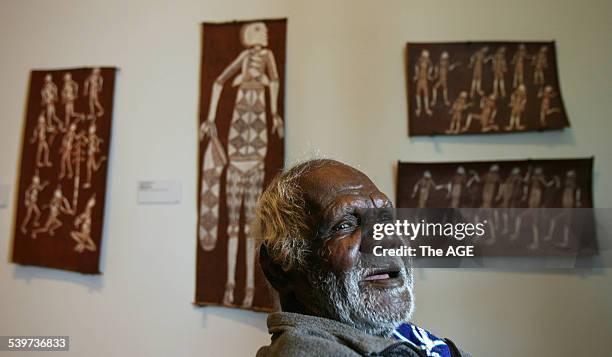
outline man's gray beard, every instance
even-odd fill
[[[312,297],[314,302],[325,317],[347,324],[372,335],[387,336],[399,325],[410,320],[414,307],[413,281],[412,268],[403,265],[401,274],[405,282],[403,286],[394,288],[380,289],[368,287],[360,290],[359,283],[363,280],[365,270],[360,262],[359,266],[351,270],[340,279],[332,272],[323,273],[311,270],[308,275],[313,288]],[[409,297],[409,307],[406,309],[395,306],[379,304],[379,296],[384,294],[395,298],[407,293]]]

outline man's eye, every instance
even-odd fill
[[[352,230],[353,227],[354,229],[354,225],[352,222],[346,221],[344,221],[334,226],[333,230],[334,232],[347,231]]]

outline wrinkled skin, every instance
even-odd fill
[[[374,223],[392,221],[392,203],[370,180],[367,176],[353,168],[338,162],[329,160],[301,177],[299,184],[303,192],[309,214],[308,223],[312,230],[309,238],[311,252],[304,267],[294,268],[288,271],[282,269],[272,262],[264,248],[260,253],[260,262],[268,279],[279,293],[283,310],[334,319],[375,335],[387,336],[398,324],[409,320],[413,309],[412,272],[409,262],[396,257],[376,258],[371,254],[374,244],[390,248],[397,246],[402,242],[392,237],[377,241],[372,240],[364,231]],[[373,276],[382,275],[388,278],[372,280]]]

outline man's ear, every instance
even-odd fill
[[[290,288],[290,272],[284,270],[281,265],[273,261],[269,254],[265,245],[261,245],[259,249],[259,262],[263,272],[267,279],[270,284],[281,294],[286,293]]]

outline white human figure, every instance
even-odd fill
[[[34,129],[32,137],[30,140],[30,143],[37,143],[36,156],[36,167],[42,167],[44,166],[49,167],[53,166],[49,159],[49,153],[50,149],[47,137],[47,133],[52,131],[48,127],[44,116],[40,115],[36,126]]]
[[[34,227],[39,227],[39,220],[41,213],[40,209],[38,206],[38,199],[39,193],[50,183],[46,181],[41,184],[40,179],[37,171],[32,178],[31,183],[26,190],[24,194],[24,205],[26,208],[26,215],[21,225],[21,230],[24,235],[27,231],[27,226],[34,213],[35,216],[33,222]]]
[[[461,123],[463,119],[463,114],[465,110],[472,106],[472,103],[467,103],[468,96],[466,91],[462,91],[457,98],[453,104],[449,112],[451,115],[451,123],[449,128],[445,133],[452,134],[458,134],[461,130]]]
[[[86,180],[83,188],[89,188],[91,185],[91,181],[93,172],[98,171],[102,164],[106,160],[106,156],[102,156],[99,160],[96,160],[96,156],[100,151],[100,146],[104,139],[99,138],[97,134],[97,129],[96,124],[92,122],[88,129],[88,133],[85,139],[87,145],[86,168]]]
[[[414,82],[416,82],[416,94],[415,92],[416,107],[415,114],[419,117],[421,114],[423,104],[426,114],[430,117],[433,113],[429,107],[429,102],[428,98],[429,92],[429,81],[432,77],[433,67],[428,50],[422,50],[422,51],[415,67],[415,72],[413,78]]]
[[[578,208],[582,207],[581,196],[581,190],[577,185],[576,170],[568,170],[566,174],[561,193],[561,206],[563,209],[561,213],[551,219],[547,235],[543,239],[544,241],[548,241],[552,240],[558,220],[562,220],[563,226],[563,240],[555,245],[561,248],[566,248],[569,246],[570,228],[573,222],[572,211],[573,208]]]
[[[499,173],[499,167],[496,163],[490,166],[489,171],[480,178],[477,174],[474,174],[475,181],[482,182],[482,202],[479,209],[476,211],[475,218],[475,222],[480,222],[482,217],[488,217],[487,223],[490,229],[489,231],[490,237],[486,242],[486,244],[493,244],[496,240],[496,232],[494,224],[494,220],[497,224],[498,218],[497,211],[494,211],[493,217],[490,216],[490,209],[493,208],[497,189],[501,179]]]
[[[469,113],[467,116],[465,125],[461,131],[466,133],[469,129],[473,120],[475,119],[481,122],[481,132],[495,131],[499,130],[499,126],[495,122],[495,118],[497,114],[496,101],[497,98],[495,94],[492,94],[487,97],[481,98],[480,105],[481,110],[480,113]]]
[[[524,130],[525,126],[521,124],[521,119],[526,107],[527,98],[527,94],[525,85],[520,84],[515,91],[512,93],[509,105],[511,109],[510,120],[508,126],[505,127],[505,130]]]
[[[85,250],[96,251],[97,248],[91,237],[92,210],[96,203],[95,193],[88,201],[86,206],[84,212],[80,214],[75,218],[74,223],[74,227],[80,230],[76,231],[71,231],[70,235],[72,239],[76,241],[77,244],[74,249],[76,252],[81,253]]]
[[[532,60],[532,65],[534,68],[534,77],[533,82],[537,85],[543,85],[545,82],[544,71],[548,66],[547,54],[548,50],[547,46],[542,46]]]
[[[509,221],[510,211],[514,209],[517,205],[517,201],[520,199],[521,189],[524,179],[521,175],[521,171],[519,167],[514,167],[511,171],[511,173],[501,185],[499,189],[496,201],[501,201],[498,207],[505,209],[502,211],[504,227],[501,234],[507,234],[509,231]]]
[[[469,188],[473,183],[474,181],[478,180],[477,175],[473,172],[471,172],[472,176],[468,178],[467,174],[463,166],[459,166],[456,171],[455,175],[451,179],[451,180],[447,185],[448,192],[447,194],[447,198],[450,198],[450,204],[449,208],[459,208],[461,201],[462,194],[465,188]]]
[[[64,76],[64,83],[61,95],[62,95],[62,102],[65,106],[65,115],[63,127],[66,128],[70,125],[71,118],[83,119],[83,114],[75,112],[74,103],[78,96],[78,84],[73,80],[70,72],[67,72]]]
[[[281,139],[284,134],[284,124],[278,112],[279,77],[273,52],[268,47],[268,35],[266,25],[262,22],[244,24],[241,30],[241,41],[245,48],[238,56],[217,78],[213,86],[208,116],[207,120],[202,123],[200,130],[200,138],[210,137],[212,142],[217,136],[215,121],[218,103],[225,82],[235,75],[232,85],[238,87],[229,133],[227,152],[228,164],[226,183],[226,197],[228,216],[227,280],[222,304],[233,305],[240,222],[241,205],[244,205],[244,233],[246,237],[246,278],[245,295],[241,305],[248,308],[252,305],[254,293],[254,280],[255,246],[250,226],[253,219],[256,202],[262,192],[265,169],[264,164],[268,145],[265,90],[268,86],[270,109],[272,116],[272,134],[276,133]],[[212,163],[204,160],[203,167],[202,197],[200,215],[202,222],[206,218],[202,214],[217,214],[212,208],[218,200],[212,187],[217,184],[217,177],[213,171],[223,164],[223,159]],[[211,228],[217,228],[214,224],[207,227],[201,226],[201,235]]]
[[[547,124],[546,119],[548,115],[559,112],[560,108],[555,107],[551,109],[551,101],[557,94],[553,91],[553,87],[549,85],[545,86],[543,92],[541,89],[538,93],[538,98],[541,98],[540,109],[540,118],[539,116],[541,126],[546,126]]]
[[[60,170],[59,179],[65,178],[67,170],[67,177],[72,179],[73,175],[72,160],[73,147],[76,136],[76,131],[77,125],[73,123],[74,124],[70,124],[68,131],[64,135],[60,149]]]
[[[445,105],[448,106],[451,104],[448,98],[448,78],[449,72],[455,68],[460,65],[460,62],[453,63],[451,64],[449,57],[449,53],[445,50],[441,55],[438,64],[435,66],[433,78],[437,79],[435,83],[432,88],[432,98],[431,105],[433,106],[437,103],[437,98],[438,88],[442,86],[442,91]]]
[[[543,194],[545,189],[552,186],[555,182],[555,179],[548,181],[543,171],[542,167],[536,167],[532,175],[531,170],[528,170],[525,182],[528,184],[524,186],[522,200],[527,202],[527,210],[523,211],[516,219],[514,233],[510,240],[516,240],[520,233],[523,216],[531,215],[533,239],[531,243],[526,247],[529,249],[534,250],[539,248],[539,212],[537,209],[541,207]]]
[[[93,119],[97,117],[101,117],[104,113],[104,109],[101,104],[99,100],[99,94],[102,90],[103,86],[103,79],[100,68],[92,68],[92,73],[88,76],[84,83],[84,94],[88,96],[89,112],[89,117]]]
[[[525,44],[519,44],[517,51],[514,55],[511,62],[514,66],[513,83],[513,89],[520,85],[524,84],[524,80],[525,60],[531,58],[527,53]]]
[[[62,226],[62,222],[58,219],[61,213],[70,214],[70,215],[74,214],[71,207],[69,202],[63,194],[60,185],[55,190],[52,199],[48,205],[43,206],[43,209],[49,207],[49,214],[45,223],[42,227],[37,229],[32,232],[32,238],[36,238],[38,234],[47,233],[51,236],[53,236],[55,231]]]
[[[50,130],[54,130],[56,123],[61,130],[62,128],[62,123],[56,114],[55,104],[58,100],[58,89],[52,79],[52,75],[48,73],[45,77],[42,89],[41,90],[42,103],[48,126]]]
[[[423,174],[422,178],[419,179],[413,187],[412,198],[416,197],[418,192],[418,208],[423,208],[427,207],[427,201],[428,201],[431,189],[437,190],[443,187],[443,185],[437,185],[433,179],[430,171],[426,170]]]
[[[483,96],[484,92],[482,89],[482,82],[483,66],[486,61],[486,54],[488,51],[488,47],[482,47],[471,56],[468,68],[473,68],[471,85],[470,88],[470,98],[473,98],[476,93]]]
[[[487,58],[492,61],[493,81],[493,94],[497,96],[505,97],[506,96],[504,75],[507,71],[507,64],[505,56],[506,52],[506,47],[502,46],[503,47],[498,48],[494,55]]]

